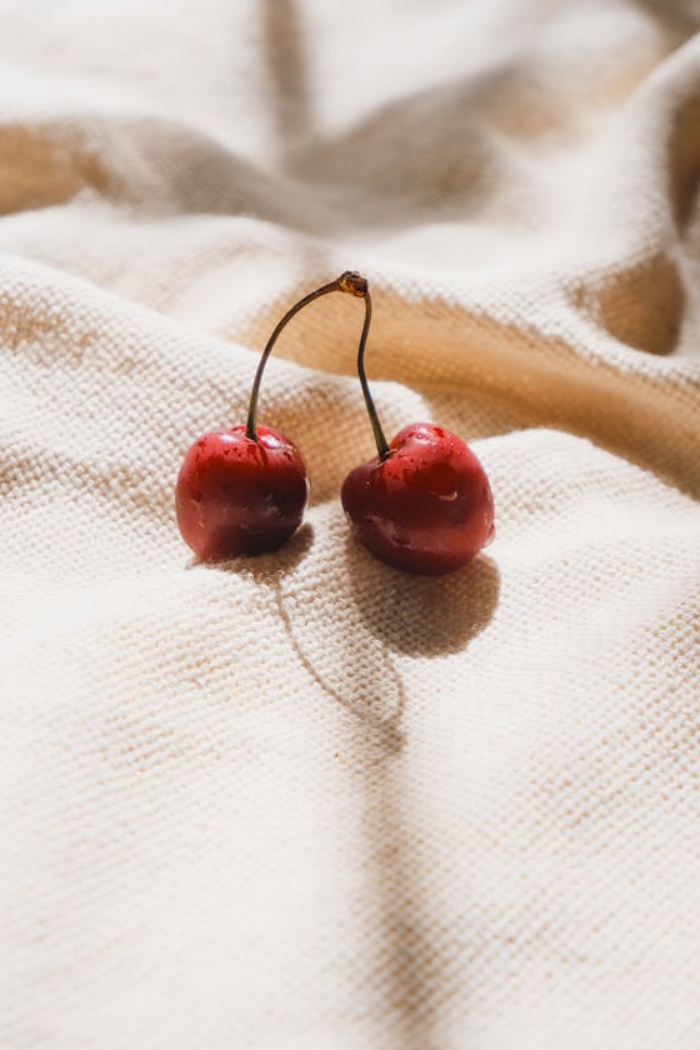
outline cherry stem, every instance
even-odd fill
[[[301,310],[315,299],[332,292],[339,291],[369,300],[366,279],[354,271],[346,271],[336,280],[308,294],[289,309],[275,327],[265,347],[258,365],[251,392],[246,429],[246,437],[257,442],[256,422],[259,391],[265,366],[279,335],[293,317]],[[363,349],[369,325],[370,308],[366,317],[361,344]],[[367,390],[365,396],[370,406],[372,401]]]
[[[274,329],[265,347],[259,362],[251,392],[246,429],[246,436],[251,439],[257,441],[256,420],[259,391],[265,366],[279,335],[293,317],[302,309],[314,300],[328,293],[340,290],[339,279],[324,286],[305,296],[287,311]]]
[[[379,419],[369,387],[364,367],[364,354],[371,321],[372,310],[370,293],[367,288],[364,295],[365,305],[365,319],[358,349],[357,364],[357,369],[368,413],[372,427],[380,461],[384,461],[389,456],[390,450]]]

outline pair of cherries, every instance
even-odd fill
[[[341,501],[358,539],[374,556],[393,567],[412,573],[437,575],[456,570],[471,560],[494,536],[494,506],[488,479],[480,462],[464,441],[446,429],[425,422],[405,426],[389,444],[381,427],[364,372],[364,353],[371,320],[371,300],[366,279],[356,272],[348,272],[303,298],[286,313],[275,328],[261,356],[251,394],[247,423],[205,434],[193,443],[186,454],[176,485],[176,513],[182,538],[202,561],[215,561],[272,551],[282,545],[301,524],[310,488],[304,459],[296,445],[276,429],[256,424],[259,389],[265,365],[279,334],[295,314],[313,300],[336,290],[364,299],[365,319],[358,351],[357,368],[379,455],[351,472],[342,486]]]

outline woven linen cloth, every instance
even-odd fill
[[[1,826],[0,1047],[18,1050],[698,1050],[700,1039],[700,38],[700,4],[622,0],[358,0],[341,6],[317,0],[0,1],[0,713]],[[176,528],[172,490],[186,447],[203,432],[241,421],[264,339],[289,304],[349,268],[368,275],[375,305],[366,363],[386,433],[429,419],[467,438],[489,473],[496,503],[497,539],[471,566],[441,580],[407,576],[377,562],[351,540],[338,497],[346,472],[375,453],[354,365],[363,305],[349,296],[326,296],[292,321],[267,369],[258,418],[290,435],[305,452],[313,491],[304,527],[278,553],[205,567],[186,548]]]

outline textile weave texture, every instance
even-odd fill
[[[319,0],[0,1],[0,694],[1,924],[0,1046],[20,1050],[698,1050],[700,1021],[700,4],[687,0],[356,0],[342,7]],[[245,420],[249,388],[267,335],[289,304],[349,268],[368,275],[375,315],[365,360],[386,433],[429,419],[467,438],[492,479],[497,539],[472,565],[442,580],[407,576],[378,563],[352,541],[338,498],[344,476],[375,451],[354,367],[363,307],[348,296],[326,296],[292,321],[267,369],[258,418],[295,439],[307,459],[313,492],[304,527],[276,554],[205,567],[191,556],[177,532],[172,492],[184,451],[199,434]]]

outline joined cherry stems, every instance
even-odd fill
[[[258,401],[261,382],[266,363],[281,332],[297,313],[313,301],[327,294],[338,291],[364,299],[365,305],[365,317],[357,354],[357,369],[380,460],[385,460],[391,452],[381,426],[368,384],[364,367],[364,353],[371,323],[372,309],[367,279],[355,271],[346,271],[340,277],[308,294],[291,307],[284,315],[274,329],[264,349],[259,362],[251,391],[246,428],[246,437],[258,443],[256,426]]]

